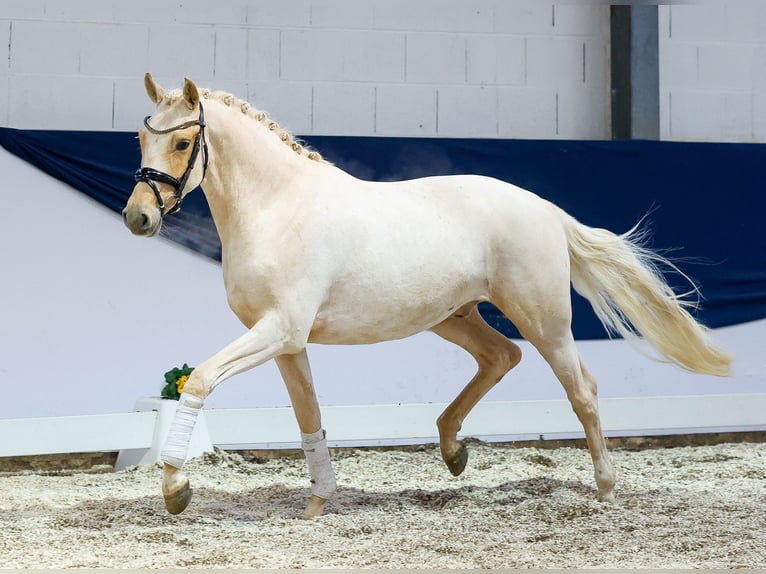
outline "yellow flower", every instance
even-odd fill
[[[176,383],[177,390],[179,394],[183,392],[183,389],[186,381],[188,380],[189,376],[187,375],[181,375],[183,376],[179,377]]]

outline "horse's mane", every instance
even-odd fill
[[[227,92],[219,91],[212,91],[208,89],[199,89],[201,99],[218,101],[229,107],[238,108],[243,114],[257,121],[263,125],[296,153],[313,161],[324,163],[330,163],[322,157],[320,153],[309,149],[288,132],[280,127],[278,123],[274,121],[263,111],[255,109],[246,101],[240,99]],[[179,90],[166,93],[165,98],[168,104],[174,103],[183,93]]]

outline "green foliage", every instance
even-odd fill
[[[183,389],[183,385],[195,368],[189,367],[185,362],[181,368],[174,368],[164,374],[165,384],[161,392],[161,397],[168,399],[178,400]]]

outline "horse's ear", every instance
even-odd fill
[[[192,80],[185,78],[184,81],[183,96],[186,103],[188,107],[192,110],[196,108],[199,103],[200,98],[198,88]]]
[[[144,78],[144,83],[147,94],[149,97],[155,104],[159,104],[162,100],[165,94],[165,90],[158,84],[154,80],[151,74],[147,72]]]

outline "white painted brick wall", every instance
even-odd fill
[[[277,29],[270,29],[258,28],[247,31],[247,50],[245,54],[246,66],[246,75],[244,79],[252,81],[279,83],[284,80],[281,77],[281,32]]]
[[[311,30],[289,31],[281,32],[281,79],[290,80],[352,82],[373,82],[381,84],[404,81],[405,39],[404,34],[378,31],[340,30]]]
[[[473,35],[466,38],[466,78],[468,83],[487,85],[524,85],[526,81],[526,39],[521,36],[489,34],[485,35]]]
[[[207,0],[160,2],[152,0],[5,0],[0,5],[0,121],[15,128],[134,130],[151,108],[140,85],[143,73],[150,70],[165,87],[178,87],[185,75],[210,88],[228,90],[270,112],[276,120],[298,134],[534,138],[608,138],[607,7],[558,5],[541,0],[236,0],[214,3]]]
[[[313,89],[313,133],[329,135],[369,135],[375,133],[375,104],[376,98],[375,87],[369,84],[333,83],[316,84]]]
[[[248,73],[249,33],[247,29],[231,27],[222,27],[215,30],[214,37],[214,67],[213,74],[216,78],[224,80],[246,81]],[[255,54],[259,52],[256,46]]]
[[[4,76],[9,73],[10,59],[11,23],[9,20],[0,20],[0,70]]]
[[[549,35],[554,24],[556,8],[552,3],[532,1],[516,2],[498,2],[494,7],[494,14],[492,31],[496,33],[523,36],[530,36]]]
[[[275,118],[286,129],[295,134],[310,134],[314,133],[312,124],[314,99],[314,87],[311,83],[303,82],[283,82],[261,82],[249,84],[248,101],[258,102],[258,108],[267,112],[270,117]]]
[[[386,29],[427,32],[485,33],[492,30],[496,2],[488,0],[455,1],[451,0],[385,0],[374,3],[374,27],[381,29]]]
[[[0,76],[0,125],[7,125],[9,122],[9,85],[10,79],[6,76]]]
[[[375,3],[369,1],[349,0],[336,0],[332,2],[321,2],[310,4],[310,22],[312,26],[329,29],[358,29],[369,30],[375,28],[374,21],[374,13]]]
[[[444,86],[466,84],[467,78],[466,37],[457,33],[445,33],[427,34],[411,33],[407,35],[406,58],[406,80],[411,83],[423,83],[438,84]]]
[[[72,76],[51,77],[47,76],[18,75],[9,77],[9,90],[8,113],[11,124],[30,129],[63,129],[100,130],[107,129],[113,122],[114,81],[108,79]],[[70,96],[77,93],[76,106]],[[133,121],[133,128],[140,122]]]
[[[737,0],[729,2],[708,2],[660,7],[659,18],[660,58],[660,94],[661,138],[669,140],[744,142],[766,142],[766,30],[766,3],[759,0]]]
[[[82,47],[93,46],[98,49],[80,49],[79,54],[79,63],[78,72],[83,75],[88,76],[108,77],[115,68],[115,54],[124,53],[129,50],[131,54],[131,58],[125,58],[119,65],[120,73],[125,76],[140,77],[144,71],[148,55],[147,51],[149,44],[149,30],[144,26],[132,24],[88,24],[78,24],[75,33],[79,35]]]
[[[264,27],[291,28],[295,27],[302,28],[311,26],[311,11],[312,2],[308,0],[293,0],[280,2],[276,0],[262,0],[248,4],[247,23],[253,26]]]
[[[75,23],[66,23],[39,21],[22,21],[12,21],[10,52],[10,72],[14,75],[52,76],[56,75],[74,77],[79,73],[80,55],[84,45],[79,42],[82,31],[82,25]]]
[[[447,137],[497,137],[497,125],[498,93],[496,89],[483,86],[451,86],[438,89],[438,104],[437,127],[438,133]]]
[[[532,138],[549,139],[557,137],[557,96],[548,89],[529,87],[501,87],[498,91],[498,135],[503,138]]]
[[[114,106],[113,125],[120,126],[122,131],[138,131],[142,126],[143,117],[154,112],[154,107],[146,97],[136,99],[135,94],[144,94],[143,76],[135,78],[122,78],[114,80],[114,101],[121,104]],[[95,129],[106,130],[102,126]]]
[[[212,27],[197,25],[160,25],[156,24],[149,27],[148,58],[144,65],[159,77],[183,77],[198,78],[211,81],[214,70],[215,48],[215,32]],[[141,46],[136,47],[141,50]]]
[[[436,134],[436,125],[437,87],[428,85],[384,85],[377,88],[376,97],[376,134],[383,136],[396,136],[413,137],[431,135]]]
[[[753,106],[753,138],[755,141],[762,142],[766,141],[766,103],[759,99],[755,99]]]

